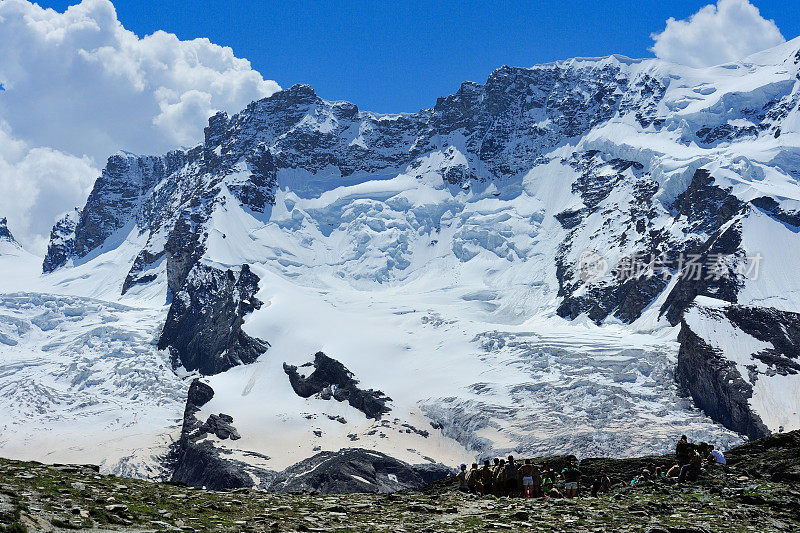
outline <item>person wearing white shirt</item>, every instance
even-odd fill
[[[726,464],[726,460],[723,453],[712,445],[711,445],[709,453],[715,462],[724,465]]]

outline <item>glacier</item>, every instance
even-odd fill
[[[680,433],[725,447],[762,434],[800,428],[797,316],[800,284],[791,267],[800,255],[800,40],[796,39],[738,62],[701,69],[619,56],[574,59],[526,68],[500,67],[483,85],[467,81],[453,94],[416,113],[381,115],[360,110],[352,103],[326,101],[302,84],[253,103],[236,116],[211,116],[203,145],[158,156],[114,153],[85,204],[55,224],[46,258],[34,257],[17,246],[0,247],[0,384],[9,418],[0,437],[0,454],[28,458],[95,457],[110,472],[169,477],[169,456],[180,439],[189,382],[200,378],[215,394],[192,414],[199,422],[221,413],[231,416],[240,440],[207,434],[197,439],[236,464],[246,464],[254,485],[317,453],[355,447],[378,451],[411,464],[456,463],[506,452],[620,456],[668,451]],[[362,388],[384,392],[391,411],[376,421],[348,403],[316,395],[303,399],[292,390],[283,364],[304,368],[320,351],[347,367]],[[198,354],[164,333],[176,329],[169,322],[189,300],[198,303],[203,329],[238,340],[207,356],[209,372],[185,369]],[[614,267],[637,254],[667,259],[659,275],[619,279]],[[677,260],[688,255],[715,261],[725,275],[690,279]],[[246,271],[259,278],[255,292],[237,284]],[[763,257],[758,275],[744,275],[748,259]],[[587,276],[580,263],[588,256],[602,268]],[[783,326],[780,335],[764,325],[769,321]],[[226,333],[215,330],[214,323],[232,324]],[[77,435],[93,435],[76,448]]]

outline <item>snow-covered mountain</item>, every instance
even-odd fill
[[[6,255],[13,254],[18,254],[21,247],[10,231],[7,224],[7,219],[4,217],[0,219],[0,254]]]
[[[292,466],[320,453],[355,448],[372,450],[411,464],[448,463],[507,451],[618,455],[665,451],[680,432],[726,445],[747,438],[800,427],[800,281],[791,268],[800,252],[800,38],[735,63],[700,69],[626,57],[579,58],[528,68],[500,67],[483,85],[469,82],[428,110],[385,116],[319,98],[309,86],[298,85],[251,104],[237,115],[211,117],[203,145],[158,156],[113,154],[85,204],[56,223],[40,276],[29,257],[0,255],[0,266],[10,275],[0,307],[2,365],[0,389],[14,421],[3,430],[0,454],[62,457],[67,439],[50,418],[75,416],[75,430],[94,430],[119,443],[105,467],[148,475],[166,470],[191,483],[288,487]],[[353,481],[386,489],[402,483],[373,468],[373,478]],[[60,437],[51,444],[28,448],[45,433]],[[165,434],[176,440],[169,454]]]

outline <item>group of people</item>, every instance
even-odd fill
[[[486,459],[481,467],[474,462],[468,470],[467,463],[462,463],[457,475],[459,490],[483,495],[492,494],[498,496],[521,497],[527,498],[538,497],[573,498],[578,496],[584,474],[579,470],[577,457],[569,456],[564,467],[559,473],[546,462],[540,466],[529,459],[519,462],[511,455],[506,459],[495,458],[493,463]],[[687,436],[683,434],[676,444],[675,452],[677,463],[666,469],[651,463],[637,476],[630,483],[634,485],[663,478],[677,478],[679,482],[694,481],[699,477],[704,462],[726,464],[724,454],[712,445],[704,443],[689,443]],[[590,483],[590,492],[593,497],[611,490],[612,482],[605,470],[601,470],[599,475],[595,476]],[[563,492],[557,488],[557,482],[563,480]]]
[[[675,454],[677,462],[666,470],[652,463],[630,482],[633,485],[662,478],[677,478],[678,482],[693,481],[698,479],[702,471],[703,463],[709,463],[725,465],[727,461],[722,451],[715,448],[714,444],[700,443],[690,443],[686,435],[682,435],[676,445]]]
[[[693,481],[699,477],[703,463],[716,463],[725,465],[726,461],[723,453],[712,445],[702,442],[698,444],[693,443],[689,443],[686,435],[682,435],[677,444],[675,453],[677,460],[677,464],[673,465],[666,473],[666,477],[677,477],[680,482],[688,480]]]
[[[474,462],[469,470],[466,463],[461,464],[457,477],[460,491],[482,494],[493,494],[499,496],[522,497],[526,498],[541,497],[572,498],[578,495],[579,488],[583,474],[579,468],[577,458],[571,456],[562,470],[558,472],[551,467],[549,463],[544,463],[540,466],[529,459],[519,462],[515,461],[513,456],[508,456],[508,460],[495,458],[493,464],[487,459],[481,468]],[[610,479],[603,470],[592,484],[592,495],[610,490],[611,484]],[[563,493],[555,486],[559,479],[563,479]]]

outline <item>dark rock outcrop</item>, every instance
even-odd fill
[[[5,216],[0,219],[0,241],[4,241],[12,243],[17,245],[17,241],[14,238],[7,226],[7,220]]]
[[[75,232],[80,216],[80,211],[74,210],[69,212],[56,222],[51,231],[47,253],[43,261],[43,272],[48,273],[53,271],[64,264],[75,255],[74,243],[75,237]]]
[[[155,280],[158,276],[151,272],[147,272],[160,260],[164,257],[165,252],[152,253],[146,249],[140,252],[135,259],[131,268],[123,283],[122,290],[123,295],[133,286],[139,284],[145,284]]]
[[[753,199],[751,202],[753,205],[761,209],[772,217],[784,223],[794,227],[800,227],[800,212],[791,210],[785,210],[781,209],[780,205],[774,198],[767,196],[764,196]]]
[[[164,246],[164,252],[166,259],[167,282],[169,291],[174,296],[184,289],[188,276],[205,252],[205,234],[203,226],[207,219],[202,212],[195,212],[185,211],[178,218]],[[129,278],[134,273],[133,268]]]
[[[752,385],[744,380],[733,362],[727,359],[695,333],[684,319],[678,338],[680,346],[676,371],[676,380],[691,396],[697,406],[713,419],[728,428],[754,439],[762,437],[770,433],[759,416],[751,411],[748,401],[753,395]]]
[[[78,257],[83,257],[100,245],[117,230],[122,228],[135,213],[141,202],[143,194],[160,181],[174,169],[165,168],[164,159],[156,157],[138,157],[127,154],[117,154],[110,157],[105,168],[97,180],[84,208],[76,227],[74,251]]]
[[[771,373],[782,375],[796,374],[800,373],[800,313],[785,311],[780,311],[772,308],[738,305],[734,305],[725,307],[725,316],[736,328],[761,341],[772,344],[774,348],[768,348],[753,354],[754,358],[759,360],[768,367]]]
[[[716,232],[698,249],[693,249],[684,256],[697,265],[696,271],[687,265],[679,274],[680,278],[665,300],[660,310],[660,314],[665,316],[672,326],[679,323],[683,313],[690,306],[697,296],[707,296],[730,302],[736,302],[740,280],[730,263],[720,262],[717,258],[726,258],[736,254],[741,243],[741,227],[734,223],[721,232]],[[712,270],[718,265],[725,270],[721,273],[716,273]]]
[[[169,461],[173,470],[172,481],[195,487],[205,487],[212,490],[224,490],[257,486],[262,489],[278,492],[287,492],[311,490],[324,493],[361,492],[381,493],[420,488],[429,483],[447,476],[450,469],[439,464],[410,465],[379,452],[360,449],[345,449],[338,452],[321,452],[288,468],[280,473],[255,467],[229,457],[227,450],[215,446],[214,438],[238,440],[240,434],[233,425],[233,418],[224,414],[210,415],[205,423],[197,418],[198,411],[214,397],[213,388],[196,378],[189,388],[180,439],[173,446]]]
[[[696,271],[689,271],[694,266],[685,266],[680,278],[660,309],[660,313],[673,325],[679,323],[683,313],[697,296],[708,296],[730,302],[736,302],[740,279],[730,265],[725,266],[726,272],[713,273],[712,268],[721,263],[711,259],[733,256],[739,249],[741,242],[741,227],[733,219],[746,213],[748,207],[729,192],[715,185],[713,178],[706,169],[698,169],[686,191],[679,196],[673,206],[676,211],[675,220],[686,224],[686,231],[692,234],[707,234],[711,236],[704,242],[688,239],[684,242],[681,249],[687,263],[690,258],[699,266]]]
[[[768,308],[740,305],[726,305],[718,307],[694,307],[691,319],[683,318],[678,339],[680,344],[676,374],[676,380],[692,397],[697,405],[713,419],[732,429],[753,439],[768,435],[770,430],[750,407],[749,400],[753,394],[753,385],[759,380],[768,380],[777,375],[800,374],[800,314]],[[728,359],[693,330],[693,325],[699,321],[707,321],[713,323],[729,322],[730,327],[771,346],[751,354],[752,364],[745,365],[748,370],[745,376],[733,361]]]
[[[267,342],[247,335],[242,329],[245,316],[262,305],[256,297],[259,279],[245,264],[238,273],[231,270],[224,271],[199,263],[193,267],[186,280],[183,289],[174,296],[159,341],[159,349],[170,349],[175,367],[182,366],[190,371],[197,370],[204,375],[211,375],[223,372],[236,365],[252,363],[270,347]]]
[[[278,474],[270,487],[271,492],[288,492],[313,490],[324,494],[361,492],[372,493],[385,493],[411,489],[418,489],[432,482],[442,479],[451,474],[451,469],[439,464],[413,465],[398,460],[379,452],[361,449],[344,449],[337,452],[322,452],[296,464]]]
[[[229,459],[208,440],[204,440],[212,430],[224,430],[229,434],[231,429],[238,437],[238,432],[230,426],[230,422],[218,415],[212,425],[211,417],[207,423],[202,423],[196,416],[202,406],[209,402],[214,396],[213,388],[196,378],[190,386],[187,399],[180,438],[174,445],[169,462],[173,465],[172,481],[195,487],[205,487],[211,490],[219,490],[251,487],[255,484],[245,465]]]
[[[180,448],[180,459],[173,473],[171,481],[194,487],[204,487],[210,490],[224,490],[253,487],[255,483],[248,473],[248,466],[243,463],[225,458],[223,453],[210,442],[188,442]]]
[[[584,272],[569,259],[574,252],[591,252],[591,250],[575,250],[575,241],[583,242],[584,222],[591,216],[608,216],[621,210],[622,216],[616,226],[606,225],[603,247],[609,246],[623,248],[631,238],[637,242],[638,260],[646,261],[651,257],[661,257],[674,248],[663,228],[654,225],[659,213],[654,197],[659,188],[640,163],[616,158],[609,159],[603,154],[595,150],[576,154],[566,162],[580,174],[572,186],[572,193],[581,196],[584,207],[561,212],[556,217],[562,226],[571,231],[561,244],[556,259],[556,274],[559,284],[559,295],[563,298],[557,310],[558,315],[572,320],[585,312],[590,319],[600,323],[611,314],[627,324],[636,320],[644,309],[663,291],[667,284],[664,276],[633,275],[623,276],[611,265],[606,265],[609,276],[600,275],[597,279],[587,279]],[[628,203],[621,205],[609,199],[611,192],[625,187],[630,190]]]
[[[313,366],[315,370],[307,377],[301,376],[297,367],[284,363],[283,367],[295,392],[303,398],[308,398],[314,395],[325,400],[334,399],[341,402],[346,401],[355,408],[361,411],[369,418],[380,419],[382,415],[389,412],[390,408],[386,405],[391,399],[387,397],[380,391],[359,389],[357,381],[349,370],[341,363],[329,357],[321,352],[315,354],[313,363],[308,363],[304,366]]]
[[[202,433],[212,434],[221,440],[237,440],[241,439],[241,436],[233,425],[234,419],[229,415],[222,413],[218,414],[211,414],[203,425],[198,429]]]

